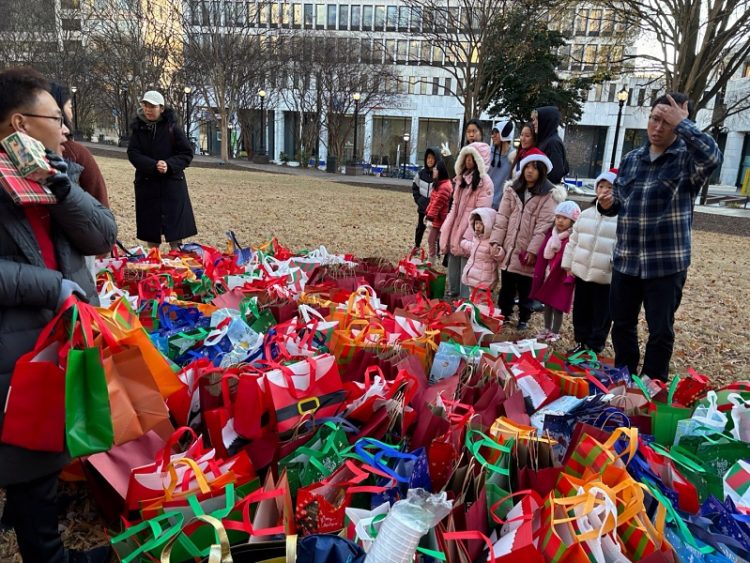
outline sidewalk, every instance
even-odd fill
[[[407,191],[411,189],[412,180],[366,175],[351,176],[340,174],[331,174],[313,168],[291,167],[272,164],[258,164],[249,162],[245,160],[231,159],[227,164],[215,157],[203,155],[194,155],[192,166],[211,168],[220,168],[297,176],[311,176],[320,179],[347,185],[390,190]],[[741,208],[729,207],[722,205],[700,205],[696,203],[695,212],[750,220],[750,205],[747,209]],[[126,158],[126,149],[117,146],[86,142],[84,144],[96,155],[118,158]],[[735,195],[739,193],[733,186],[717,186],[710,186],[709,194],[714,195]],[[590,204],[591,196],[574,196],[569,197],[586,208]]]

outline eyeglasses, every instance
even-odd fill
[[[34,117],[39,118],[52,119],[57,121],[60,128],[64,127],[64,117],[60,115],[58,116],[54,116],[35,114],[25,113],[20,114],[27,117]]]

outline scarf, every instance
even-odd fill
[[[543,255],[545,259],[550,260],[555,256],[560,249],[562,244],[562,241],[568,237],[570,233],[570,229],[560,232],[554,227],[544,250]]]

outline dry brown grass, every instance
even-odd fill
[[[275,235],[285,244],[295,249],[325,245],[330,251],[351,252],[358,256],[381,256],[395,261],[410,250],[416,214],[410,194],[344,185],[311,178],[238,171],[192,168],[187,173],[201,242],[223,246],[227,229],[234,229],[243,243],[259,242]],[[750,239],[746,238],[696,231],[694,235],[694,257],[676,324],[677,337],[673,359],[674,370],[681,373],[691,366],[721,382],[750,378],[750,344],[746,335],[750,324],[750,309],[747,302],[750,297]],[[108,185],[112,207],[118,219],[121,241],[135,245],[134,207],[132,183],[133,169],[126,160],[98,158]],[[85,499],[79,499],[69,512],[64,524],[68,544],[77,546],[101,543],[103,536]],[[0,535],[0,561],[14,561],[15,543],[10,533]],[[565,338],[555,345],[562,351],[572,344],[570,321],[567,317],[563,329]],[[540,315],[534,315],[532,329],[540,328]],[[645,322],[641,319],[642,337],[646,331]],[[509,339],[518,336],[514,331],[508,330]]]

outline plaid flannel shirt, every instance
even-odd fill
[[[704,182],[722,162],[722,154],[712,137],[700,131],[692,121],[685,119],[674,128],[678,139],[652,163],[648,144],[632,151],[622,161],[614,187],[614,205],[608,210],[601,210],[606,216],[618,215],[617,236],[613,260],[613,268],[621,273],[646,279],[658,278],[686,270],[691,261],[691,232],[695,198]]]

